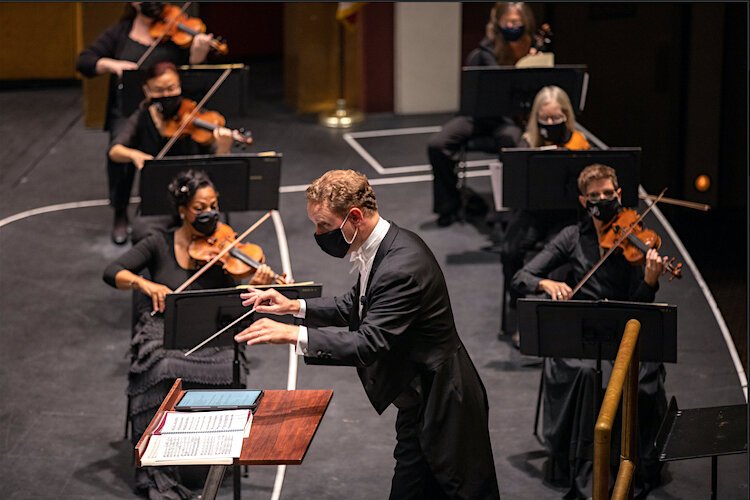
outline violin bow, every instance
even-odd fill
[[[215,256],[200,269],[175,290],[173,293],[180,293],[191,284],[207,270],[211,266],[220,259],[246,237],[270,217],[273,211],[269,211],[262,216],[259,220],[247,229],[230,244],[225,247]]]
[[[159,44],[166,34],[178,20],[180,16],[175,16],[169,23],[163,33],[159,37],[154,40],[143,55],[139,59],[136,64],[139,69],[142,64],[148,57],[153,51],[158,44]],[[181,10],[181,14],[185,13],[185,12],[192,2],[188,0],[183,6]]]
[[[604,262],[627,237],[632,232],[636,225],[642,221],[645,215],[651,211],[658,201],[660,201],[667,189],[665,187],[661,192],[636,220],[632,225],[625,229],[615,241],[611,248],[607,251],[585,276],[581,280],[574,288],[570,294],[571,299],[575,295],[588,280]]]
[[[232,71],[232,67],[228,67],[224,71],[201,100],[189,114],[184,117],[177,131],[172,136],[155,158],[156,159],[162,159],[171,148],[184,130],[207,101],[218,89],[223,83]]]

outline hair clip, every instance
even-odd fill
[[[180,192],[182,193],[186,193],[190,190],[189,189],[186,185],[184,185],[180,188]]]

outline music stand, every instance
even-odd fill
[[[634,207],[638,205],[638,192],[641,152],[640,147],[623,147],[604,150],[571,151],[567,150],[542,150],[534,148],[502,148],[500,155],[502,165],[502,199],[504,207],[524,209],[558,210],[579,208],[577,179],[579,174],[586,166],[597,163],[606,165],[615,169],[619,184],[622,189],[622,204],[627,207]]]
[[[245,290],[239,288],[218,289],[187,291],[166,295],[164,320],[165,324],[163,344],[165,349],[187,350],[197,345],[213,333],[217,332],[249,310],[241,304],[240,293]],[[254,313],[208,343],[204,347],[233,346],[234,352],[232,381],[232,388],[240,388],[239,345],[232,337],[260,317],[268,316]],[[322,291],[322,284],[303,285],[273,285],[259,288],[274,288],[287,297],[293,299],[304,299],[321,297]],[[240,498],[240,479],[239,466],[234,466],[234,498]],[[275,320],[286,323],[292,323],[296,320],[291,316],[274,316]]]
[[[262,154],[238,153],[225,155],[173,156],[146,161],[140,173],[139,191],[141,198],[140,211],[141,215],[157,215],[172,214],[174,210],[169,200],[167,187],[178,173],[191,169],[205,171],[214,184],[220,196],[220,207],[223,212],[278,209],[281,161],[282,156],[278,154]]]
[[[461,94],[459,114],[479,118],[495,118],[503,116],[515,116],[519,114],[528,114],[536,94],[545,86],[554,85],[563,89],[569,96],[574,109],[578,113],[582,112],[585,106],[588,83],[588,74],[586,65],[558,65],[551,68],[517,68],[509,66],[491,67],[463,67],[461,75]]]
[[[231,68],[231,72],[213,96],[205,103],[204,107],[227,116],[243,117],[248,115],[248,82],[249,68],[241,64],[232,64],[228,65],[205,65],[183,66],[178,67],[183,97],[199,102],[217,80],[224,70]],[[144,81],[144,74],[142,70],[128,70],[123,72],[121,80],[117,88],[117,96],[122,116],[127,117],[131,115],[145,98],[142,88]]]
[[[659,461],[670,461],[694,458],[711,457],[711,500],[717,499],[717,456],[722,455],[747,453],[747,418],[748,412],[746,404],[688,409],[679,410],[675,397],[673,396],[656,438],[655,445],[659,452]]]
[[[639,338],[640,361],[677,363],[677,305],[601,300],[580,300],[558,301],[543,299],[520,298],[517,304],[521,354],[541,357],[589,359],[596,360],[596,374],[599,390],[595,391],[594,410],[594,422],[598,415],[603,387],[601,361],[615,359],[627,321],[634,318],[641,323],[641,334]],[[537,407],[537,420],[541,391],[540,386]]]

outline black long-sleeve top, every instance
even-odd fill
[[[129,250],[106,267],[103,274],[103,280],[111,286],[116,287],[115,277],[118,272],[125,269],[137,274],[146,269],[150,271],[151,281],[162,284],[174,290],[195,273],[196,269],[189,270],[179,267],[174,251],[174,230],[166,233],[157,232],[150,235],[140,241]],[[187,288],[192,290],[224,288],[235,286],[235,281],[220,268],[214,265]]]
[[[510,286],[521,295],[529,295],[538,293],[538,284],[542,279],[546,279],[551,271],[566,263],[570,263],[572,268],[571,276],[566,281],[572,289],[600,259],[601,254],[595,227],[590,218],[575,225],[566,227],[514,276]],[[597,300],[604,299],[643,302],[653,302],[658,288],[658,281],[654,288],[643,282],[644,272],[642,266],[630,264],[621,254],[615,253],[609,257],[587,281],[573,298],[577,300]]]
[[[88,47],[79,54],[76,63],[76,69],[87,78],[97,76],[96,65],[99,60],[104,57],[135,62],[144,54],[148,47],[128,38],[133,24],[133,20],[123,20],[109,27]],[[189,63],[190,51],[182,48],[169,41],[157,46],[143,64],[147,65],[159,61],[169,61],[178,66]],[[110,75],[105,130],[109,130],[117,105],[116,98],[116,89],[119,80],[116,75]]]

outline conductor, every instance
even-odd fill
[[[315,226],[315,240],[325,253],[343,259],[348,253],[360,276],[351,290],[343,296],[305,300],[289,300],[274,290],[254,290],[242,295],[244,306],[254,306],[259,313],[291,314],[304,319],[304,326],[287,325],[263,317],[235,336],[235,341],[251,344],[292,344],[308,364],[355,366],[368,397],[379,415],[391,404],[397,406],[395,464],[390,499],[437,498],[498,499],[499,494],[488,428],[488,403],[483,383],[457,333],[444,276],[432,252],[417,235],[380,217],[374,192],[365,176],[351,170],[332,170],[314,181],[306,190],[308,217]],[[320,327],[348,327],[348,330],[321,330]]]

